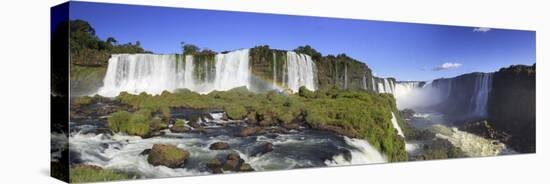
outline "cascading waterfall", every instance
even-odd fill
[[[215,90],[220,90],[222,91],[237,87],[244,86],[250,87],[250,82],[249,59],[249,50],[247,49],[231,52],[224,54],[216,54],[216,75],[213,87],[206,91],[206,93]]]
[[[135,54],[115,54],[109,59],[109,63],[106,75],[104,79],[104,86],[99,89],[98,94],[105,96],[115,96],[124,91],[136,94],[141,92],[145,92],[154,94],[158,94],[165,90],[172,90],[177,88],[177,74],[176,65],[177,57],[173,55]]]
[[[391,121],[394,128],[396,129],[399,136],[405,137],[404,134],[397,121],[397,119],[394,113],[392,111],[392,117]]]
[[[344,89],[348,89],[348,78],[347,69],[347,65],[344,65]]]
[[[109,59],[109,63],[106,75],[104,79],[104,86],[99,89],[98,94],[104,96],[113,97],[124,91],[129,93],[136,94],[143,92],[151,94],[160,94],[163,90],[171,91],[184,88],[201,93],[208,93],[214,90],[228,90],[232,88],[243,86],[250,87],[249,54],[248,48],[223,54],[217,54],[213,63],[195,61],[193,56],[189,55],[182,58],[176,55],[140,54],[115,54]]]
[[[362,89],[367,90],[368,89],[367,84],[367,78],[366,74],[364,74],[362,80]]]
[[[476,77],[475,82],[474,91],[470,102],[473,116],[485,117],[487,114],[487,106],[488,98],[490,91],[492,87],[492,74],[488,73],[484,73]]]
[[[273,52],[273,85],[276,86],[277,86],[277,64],[276,66],[277,60],[276,54],[277,53]]]
[[[368,141],[360,139],[355,139],[344,137],[346,143],[356,148],[356,149],[350,151],[351,159],[347,160],[343,154],[336,155],[330,160],[326,160],[325,163],[328,166],[354,165],[357,164],[366,164],[383,163],[387,162],[386,157],[375,149]]]
[[[183,57],[179,55],[139,54],[115,54],[109,59],[109,63],[103,86],[99,89],[97,93],[103,96],[112,97],[116,96],[121,92],[127,92],[133,94],[137,94],[144,92],[151,94],[159,94],[166,90],[169,91],[186,88],[192,91],[204,94],[215,90],[224,91],[237,87],[246,86],[249,90],[251,86],[251,75],[249,63],[249,49],[245,49],[221,54],[216,54],[214,58],[198,59],[191,55]],[[302,85],[311,90],[316,90],[316,74],[317,70],[315,64],[309,55],[292,52],[287,52],[285,66],[281,72],[277,74],[276,56],[274,53],[273,74],[273,84],[277,85],[277,75],[283,75],[281,84],[292,92],[297,92]]]
[[[287,76],[286,87],[293,92],[297,92],[301,86],[305,86],[308,90],[316,90],[316,67],[313,61],[309,55],[295,53],[290,51],[286,53],[287,57]]]
[[[373,79],[373,82],[377,87],[376,91],[379,93],[387,93],[394,94],[395,90],[395,85],[394,81],[388,78],[378,78],[376,79],[377,80]]]

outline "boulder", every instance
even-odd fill
[[[218,168],[222,166],[222,162],[221,164],[220,160],[216,159],[211,159],[213,160],[209,160],[206,165],[207,167],[212,169],[213,168]]]
[[[254,171],[254,169],[249,165],[251,164],[245,163],[244,163],[240,166],[239,171],[246,172]]]
[[[228,160],[224,163],[223,168],[223,170],[229,171],[230,170],[234,171],[238,171],[239,165],[239,160]]]
[[[189,126],[190,126],[196,129],[198,128],[202,128],[199,122],[197,121],[191,121],[190,123],[189,121]]]
[[[171,132],[178,133],[182,133],[190,131],[191,129],[187,127],[183,126],[172,126],[170,129]]]
[[[261,127],[246,127],[242,129],[241,130],[238,136],[245,137],[253,135],[258,135],[262,129]]]
[[[273,151],[273,144],[269,142],[264,144],[259,147],[254,155],[262,155],[269,152]]]
[[[239,160],[240,159],[240,155],[237,153],[232,153],[227,156],[227,160]]]
[[[161,165],[172,168],[177,168],[182,167],[187,159],[190,155],[191,154],[187,151],[176,147],[177,146],[162,144],[155,144],[150,151],[147,159],[150,164],[154,166],[158,166]]]
[[[282,125],[283,127],[290,130],[293,129],[299,129],[300,127],[301,126],[297,123],[286,123]]]
[[[211,144],[209,148],[211,150],[225,150],[229,149],[229,144],[225,142],[216,142],[212,144]]]
[[[151,151],[151,149],[146,149],[142,151],[139,155],[149,155],[149,154]]]
[[[222,167],[222,163],[217,159],[211,159],[213,160],[209,160],[206,165],[212,172],[212,173],[216,174],[223,173],[223,171],[221,167]]]

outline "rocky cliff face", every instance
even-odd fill
[[[524,153],[528,153],[535,152],[535,137],[536,88],[535,65],[531,66],[518,65],[503,68],[496,72],[492,73],[471,73],[452,78],[434,80],[431,85],[438,90],[440,94],[441,102],[432,108],[445,113],[447,120],[453,122],[458,126],[463,126],[464,122],[487,120],[493,127],[497,131],[503,132],[511,136],[504,141],[515,150]]]
[[[495,129],[506,132],[511,135],[509,144],[516,150],[525,153],[534,153],[536,150],[536,133],[535,129],[536,121],[536,65],[528,66],[517,65],[502,69],[494,73],[492,90],[489,96],[488,113],[488,119]]]
[[[306,54],[312,57],[312,59],[316,67],[316,83],[318,89],[326,89],[333,88],[355,90],[373,90],[373,78],[371,69],[365,64],[343,54],[336,56],[331,55],[323,56],[297,49],[296,53]],[[273,82],[280,84],[284,82],[285,74],[286,76],[285,70],[287,66],[287,57],[286,55],[288,51],[271,49],[267,46],[259,46],[254,48],[250,49],[250,63],[251,71],[254,77],[258,77],[271,83]]]
[[[347,56],[342,54],[343,55],[333,56],[331,55],[323,57],[318,61],[316,62],[318,69],[319,87],[325,89],[335,87],[340,89],[357,90],[373,90],[373,86],[372,82],[373,77],[371,69],[367,65]]]
[[[461,122],[478,120],[486,118],[486,112],[475,112],[477,104],[486,104],[487,98],[486,100],[487,93],[482,94],[483,92],[480,88],[480,81],[485,75],[489,75],[491,74],[475,72],[475,73],[464,74],[453,78],[437,79],[432,82],[432,87],[437,88],[439,96],[434,96],[443,103],[440,103],[434,108],[444,113],[450,121]],[[487,87],[489,88],[485,90],[490,90],[490,83],[486,83]],[[486,111],[486,105],[484,109],[477,109],[480,111]]]

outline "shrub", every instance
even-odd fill
[[[235,105],[231,104],[232,105],[227,105],[224,109],[230,119],[242,119],[246,114],[247,116],[247,112],[246,110],[243,106],[239,105]]]
[[[119,111],[112,114],[108,119],[108,127],[116,132],[123,132],[129,135],[146,136],[151,130],[150,126],[151,116],[151,111],[142,109],[132,114],[128,112],[124,111]]]

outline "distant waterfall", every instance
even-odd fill
[[[316,90],[316,68],[315,64],[309,55],[304,54],[300,54],[293,52],[287,52],[287,76],[286,87],[294,92],[297,92],[301,86],[304,86],[310,90]]]
[[[376,90],[378,93],[387,93],[394,94],[395,90],[395,85],[394,81],[389,78],[378,78],[374,79],[373,77],[373,83],[375,84]]]
[[[429,96],[429,89],[424,89],[425,82],[419,81],[400,81],[396,83],[395,88],[394,95],[396,99],[397,108],[402,109],[415,107],[419,104],[425,104],[427,103],[426,99],[434,98]]]
[[[226,90],[237,87],[250,85],[249,56],[248,48],[223,54],[216,54],[215,61],[205,62],[194,61],[193,56],[186,56],[183,58],[178,55],[136,54],[115,54],[109,59],[109,63],[106,75],[104,79],[104,86],[99,89],[98,94],[104,96],[113,97],[124,91],[129,93],[136,94],[143,92],[151,94],[160,94],[163,90],[173,91],[177,89],[184,88],[201,93],[206,93],[216,90]]]
[[[474,91],[470,101],[473,116],[485,117],[487,114],[487,107],[488,97],[490,92],[492,88],[492,74],[490,73],[485,73],[476,77],[474,87]]]
[[[396,102],[399,109],[410,108],[431,108],[438,107],[435,110],[447,113],[454,118],[486,118],[488,109],[487,105],[492,85],[492,73],[472,73],[450,78],[437,79],[427,83],[421,87],[419,83],[411,82],[398,82],[395,92]]]

